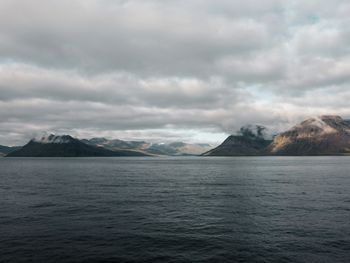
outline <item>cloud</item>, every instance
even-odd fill
[[[134,139],[149,138],[163,140],[182,137],[188,140],[205,140],[218,142],[228,134],[236,132],[243,124],[255,123],[267,126],[274,132],[287,128],[297,121],[314,114],[340,113],[349,118],[350,112],[346,107],[349,96],[347,90],[350,83],[350,32],[348,28],[350,4],[346,0],[326,1],[292,1],[268,0],[263,2],[256,0],[241,1],[231,0],[181,0],[177,1],[139,0],[64,0],[60,1],[40,0],[33,2],[14,0],[2,0],[0,6],[0,143],[7,144],[23,143],[34,134],[44,130],[71,133],[77,136],[104,135]]]

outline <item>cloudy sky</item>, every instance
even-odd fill
[[[310,115],[337,114],[350,118],[350,1],[346,0],[244,0],[41,0],[0,0],[0,144],[11,145],[24,143],[32,137],[45,131],[61,134],[67,133],[80,137],[104,136],[110,138],[158,140],[176,140],[217,143],[246,123],[267,125],[273,132],[282,130]]]

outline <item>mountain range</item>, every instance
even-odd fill
[[[118,150],[112,151],[105,148],[89,145],[79,140],[68,135],[58,136],[51,134],[51,135],[38,138],[34,138],[21,148],[6,155],[8,157],[95,157],[99,156],[103,157],[122,156],[146,156],[146,154],[140,152],[129,150]]]
[[[144,156],[167,155],[175,156],[186,155],[198,155],[205,151],[209,150],[212,147],[208,144],[189,144],[181,142],[177,142],[166,144],[155,144],[142,141],[136,141],[110,140],[103,138],[84,139],[80,140],[67,135],[60,136],[51,134],[51,135],[31,139],[27,144],[22,147],[12,147],[0,146],[0,152],[2,156],[13,157],[74,157],[113,156]]]
[[[242,127],[238,133],[234,135],[230,135],[223,143],[213,149],[209,144],[190,144],[181,142],[165,143],[151,143],[143,141],[126,141],[117,139],[111,140],[105,138],[79,139],[66,135],[59,136],[55,135],[44,136],[30,140],[27,144],[22,147],[14,147],[0,146],[0,155],[11,157],[79,157],[102,156],[156,156],[160,155],[177,156],[191,155],[214,156],[294,156],[321,155],[350,155],[350,121],[342,119],[340,116],[325,115],[323,116],[310,118],[279,134],[272,139],[266,139],[265,131],[265,127],[259,125]]]
[[[205,151],[207,151],[213,147],[208,144],[192,144],[180,142],[164,143],[151,143],[143,141],[125,141],[117,139],[111,140],[104,138],[93,138],[88,140],[83,138],[82,142],[90,145],[102,147],[113,151],[117,150],[124,149],[132,150],[142,152],[146,154],[153,155],[183,156],[184,155],[199,155]]]
[[[345,155],[350,154],[350,122],[341,118],[340,116],[333,116],[325,115],[323,116],[310,118],[306,120],[286,131],[279,134],[272,140],[265,139],[263,135],[253,131],[243,132],[235,136],[230,136],[219,146],[203,154],[205,156],[238,156],[242,155],[249,156],[265,155],[290,156],[337,155]]]

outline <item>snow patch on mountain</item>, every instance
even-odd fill
[[[68,135],[63,135],[61,136],[57,135],[52,134],[48,135],[44,135],[33,138],[32,141],[37,143],[48,144],[62,144],[71,143],[73,138],[72,137]]]

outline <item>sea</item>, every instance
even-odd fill
[[[350,262],[350,157],[133,157],[129,158],[0,158],[0,262],[205,262],[332,262]]]

